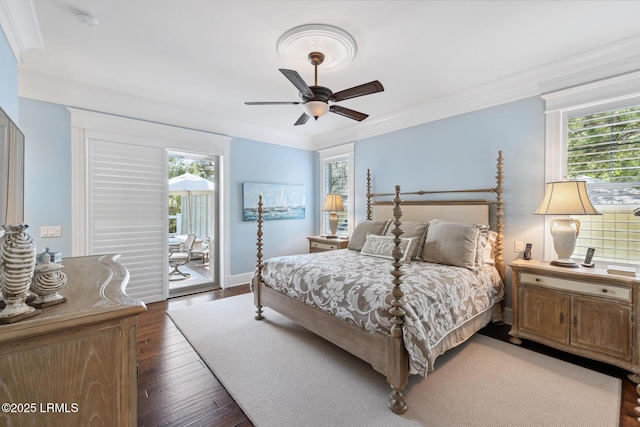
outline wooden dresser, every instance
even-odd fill
[[[129,279],[129,272],[116,261],[118,255],[65,258],[62,263],[69,282],[59,292],[68,299],[66,303],[41,309],[42,313],[33,318],[12,324],[0,325],[0,402],[3,406],[0,412],[0,425],[19,426],[135,426],[137,421],[137,364],[136,353],[137,331],[137,315],[146,309],[144,303],[128,297],[124,291]]]
[[[513,318],[512,327],[509,333],[511,342],[521,344],[520,338],[530,339],[561,350],[614,365],[630,371],[629,379],[636,383],[640,382],[640,351],[638,317],[640,278],[608,274],[605,269],[582,267],[577,268],[557,267],[541,261],[519,259],[509,264],[512,268],[512,296]]]

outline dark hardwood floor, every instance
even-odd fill
[[[171,299],[161,302],[148,304],[146,312],[139,316],[137,352],[139,368],[138,397],[138,425],[147,427],[156,426],[225,426],[251,426],[251,423],[167,315],[166,310],[198,304],[249,292],[249,286],[245,285],[223,290],[210,291]]]
[[[139,380],[138,385],[138,426],[157,426],[251,426],[251,423],[166,314],[167,310],[198,304],[249,292],[248,284],[223,290],[210,291],[176,298],[148,305],[146,312],[139,316],[138,341]],[[626,378],[626,372],[619,368],[566,354],[525,340],[521,346],[623,379],[620,427],[636,427],[640,426],[634,414],[637,396],[634,384]],[[507,342],[509,326],[488,325],[481,333]]]

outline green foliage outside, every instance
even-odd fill
[[[208,180],[214,182],[214,166],[212,162],[207,161],[191,160],[183,158],[170,158],[168,168],[168,178],[170,179],[185,173],[190,173]],[[175,195],[169,195],[169,215],[174,216],[181,213],[181,207],[182,197]],[[169,221],[169,233],[176,233],[177,223],[175,219]]]
[[[349,204],[348,195],[349,191],[348,186],[348,173],[349,163],[346,159],[333,162],[326,163],[326,191],[329,193],[341,194],[342,198],[344,212],[338,212],[338,235],[349,235],[348,222],[348,216]],[[328,233],[328,223],[329,213],[325,211],[325,222],[327,230],[324,231]]]
[[[567,174],[570,179],[578,179],[581,175],[608,183],[630,183],[637,189],[640,185],[640,106],[628,108],[609,111],[573,118],[568,122],[568,145]]]

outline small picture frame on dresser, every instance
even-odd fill
[[[583,266],[588,267],[594,267],[595,263],[592,261],[595,250],[594,248],[588,248],[585,258],[584,262],[582,264]]]

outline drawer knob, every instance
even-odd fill
[[[539,278],[535,278],[536,283],[537,282],[540,282],[542,280]]]
[[[602,291],[603,293],[607,293],[609,291],[605,288],[603,288]]]

